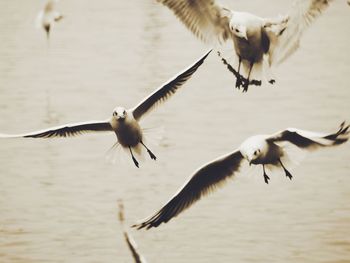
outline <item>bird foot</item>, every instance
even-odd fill
[[[132,159],[136,167],[139,168],[139,164],[135,157],[132,157]]]
[[[240,88],[242,84],[242,82],[241,77],[237,77],[236,81],[235,88],[240,89]]]
[[[293,177],[290,172],[286,170],[285,173],[287,178],[288,177],[291,181]]]
[[[148,154],[149,154],[151,159],[156,160],[157,159],[155,155],[149,150],[147,150]]]
[[[244,93],[248,91],[249,83],[249,82],[247,79],[243,84],[243,88],[242,92]]]
[[[270,179],[268,175],[265,173],[263,174],[265,183],[268,184]]]

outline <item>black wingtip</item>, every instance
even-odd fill
[[[214,49],[211,49],[204,54],[206,55],[203,55],[201,59],[199,61],[202,63],[209,55],[212,51]]]
[[[151,227],[146,225],[148,224],[142,223],[138,224],[135,224],[130,227],[135,228],[138,230],[140,230],[146,228],[146,230],[147,230]]]
[[[348,141],[349,139],[350,130],[349,132],[350,125],[346,124],[346,121],[343,121],[340,125],[338,131],[323,138],[333,141],[333,145],[339,145],[344,143]]]

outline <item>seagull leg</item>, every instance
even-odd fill
[[[265,183],[267,184],[270,182],[267,180],[270,180],[269,176],[266,174],[265,167],[263,163],[263,174]]]
[[[156,160],[156,157],[146,145],[141,141],[139,142],[145,147],[147,151],[150,156],[151,159]]]
[[[292,180],[292,176],[293,177],[289,171],[287,170],[279,158],[279,163],[280,163],[285,173],[286,177],[287,177],[291,180]]]
[[[251,62],[250,65],[250,67],[247,79],[246,80],[243,85],[243,92],[247,92],[250,81],[250,77],[254,64],[254,62]]]
[[[242,84],[242,79],[240,73],[240,69],[242,60],[240,56],[239,57],[238,72],[237,71],[238,75],[236,79],[236,83],[235,87],[239,89],[240,89],[240,88]]]
[[[136,167],[139,168],[139,164],[137,160],[136,159],[133,154],[130,146],[129,145],[130,154],[131,152],[132,159]]]

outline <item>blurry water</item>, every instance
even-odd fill
[[[350,120],[349,61],[350,31],[350,10],[345,1],[337,1],[303,38],[302,48],[276,72],[277,84],[273,87],[251,87],[250,92],[243,94],[233,89],[234,79],[213,53],[206,63],[172,99],[144,119],[144,127],[162,127],[166,130],[158,145],[150,146],[159,159],[155,162],[146,157],[139,170],[134,167],[129,156],[113,165],[105,160],[105,153],[115,141],[115,135],[90,135],[69,139],[45,140],[1,140],[0,148],[0,262],[131,262],[131,257],[122,237],[122,231],[117,219],[117,199],[124,199],[129,225],[152,213],[168,200],[198,166],[220,155],[233,150],[248,136],[259,133],[271,133],[290,126],[317,131],[333,131],[342,120]],[[28,131],[69,122],[108,118],[116,105],[131,107],[166,80],[201,56],[208,48],[189,33],[170,11],[153,1],[74,0],[61,2],[59,8],[67,17],[53,29],[51,43],[48,50],[44,33],[33,26],[36,14],[43,5],[43,1],[0,1],[0,131],[12,133]],[[326,262],[339,263],[350,262],[350,144],[336,148],[322,151],[306,157],[302,164],[293,170],[294,179],[291,183],[280,173],[272,174],[271,185],[264,185],[260,166],[243,174],[167,224],[150,231],[131,231],[149,262]],[[287,10],[290,0],[249,1],[237,0],[231,6],[266,16],[272,16]]]

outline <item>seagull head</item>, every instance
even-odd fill
[[[255,149],[250,149],[252,150],[248,152],[245,157],[249,163],[249,165],[254,164],[256,164],[258,159],[259,159],[261,153],[261,149],[257,148]]]
[[[230,21],[229,25],[230,29],[234,35],[240,38],[242,38],[246,40],[248,40],[247,33],[247,29],[246,25],[242,24],[240,21],[235,19],[235,17],[234,15]]]
[[[125,120],[126,116],[127,116],[127,112],[125,108],[121,107],[116,107],[113,112],[113,117],[114,117],[118,120]]]
[[[240,147],[240,151],[246,160],[248,161],[250,165],[253,164],[258,164],[264,157],[265,156],[268,149],[268,146],[264,136],[256,135],[258,136],[253,136],[249,138],[242,143]]]

